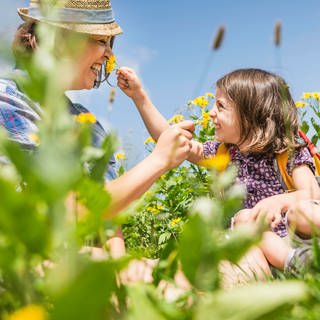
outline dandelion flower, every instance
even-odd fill
[[[106,72],[107,74],[111,74],[114,69],[116,65],[116,57],[113,55],[109,57],[106,63]]]
[[[47,319],[47,315],[46,312],[42,306],[36,305],[29,305],[25,307],[20,309],[12,314],[8,317],[8,320],[43,320]]]
[[[210,116],[208,112],[202,112],[201,127],[202,125],[203,129],[207,128],[210,118]]]
[[[80,123],[92,123],[92,124],[96,123],[96,119],[94,115],[91,113],[81,113],[75,116],[75,120]]]
[[[210,92],[208,92],[204,95],[206,96],[213,99],[215,98],[214,94]]]
[[[154,139],[152,137],[148,137],[144,142],[145,145],[149,144],[150,143],[151,143],[155,144],[156,143]]]
[[[196,98],[191,102],[195,105],[197,105],[203,108],[207,106],[208,104],[208,99],[207,101],[206,96],[200,96]]]
[[[295,105],[298,109],[298,107],[305,107],[307,105],[306,102],[302,101],[297,101],[296,103],[295,101]]]
[[[184,121],[184,119],[183,115],[179,114],[175,115],[168,121],[169,124],[178,123]]]
[[[125,160],[126,159],[126,155],[123,153],[117,153],[115,157],[117,158],[115,159],[121,160]]]
[[[181,217],[177,217],[179,218],[176,218],[170,221],[171,228],[172,227],[173,227],[179,223],[181,221]]]
[[[230,155],[228,154],[224,154],[222,155],[217,155],[210,158],[201,160],[198,164],[209,169],[214,169],[220,172],[224,171],[227,167],[230,161]]]
[[[302,99],[307,99],[311,98],[313,94],[310,92],[306,92],[304,93],[303,94]]]

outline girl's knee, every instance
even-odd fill
[[[249,221],[250,216],[251,212],[251,209],[242,209],[235,214],[233,218],[234,223],[235,227],[236,225],[247,224]]]

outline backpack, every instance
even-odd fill
[[[294,183],[292,177],[288,173],[286,169],[287,164],[289,155],[288,156],[288,151],[284,151],[284,152],[277,154],[274,160],[274,166],[279,176],[282,187],[286,190],[295,190]],[[311,155],[315,166],[315,176],[317,180],[320,186],[320,155],[317,150],[315,146],[305,134],[305,133],[298,129],[299,136],[304,140]],[[218,147],[216,155],[223,155],[229,152],[228,147],[222,142]]]

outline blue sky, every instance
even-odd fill
[[[133,67],[138,72],[149,95],[165,117],[169,118],[190,99],[194,97],[195,91],[206,63],[210,59],[206,79],[200,92],[214,91],[213,83],[220,77],[231,70],[246,67],[257,67],[278,73],[287,80],[294,98],[298,101],[303,91],[319,91],[320,65],[320,21],[319,17],[320,5],[319,0],[202,0],[193,1],[183,0],[144,1],[140,0],[112,0],[116,19],[123,29],[125,33],[116,38],[115,51],[119,64]],[[98,90],[72,92],[71,96],[95,113],[105,126],[114,128],[118,133],[124,149],[130,159],[127,165],[131,166],[147,154],[143,144],[148,135],[132,102],[117,89],[115,101],[111,108],[108,104],[109,87],[105,84]],[[21,0],[1,0],[0,35],[10,38],[19,21],[15,11],[18,6],[28,6],[29,1]],[[226,29],[224,41],[220,49],[214,53],[211,49],[212,41],[217,30],[223,24]],[[273,43],[273,29],[277,21],[282,22],[282,40],[280,48],[276,48]]]

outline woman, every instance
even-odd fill
[[[17,31],[13,46],[15,55],[23,58],[32,56],[37,49],[37,36],[35,32],[37,24],[46,23],[61,29],[67,35],[72,34],[81,40],[81,53],[73,57],[72,66],[75,73],[73,77],[63,89],[68,90],[74,90],[91,89],[100,85],[106,61],[113,55],[112,49],[114,37],[123,32],[113,17],[111,5],[108,0],[93,1],[89,0],[66,1],[64,5],[53,10],[48,10],[49,15],[44,16],[41,10],[39,0],[31,0],[29,8],[18,8],[19,15],[25,22]],[[154,152],[133,168],[120,177],[115,179],[113,167],[113,158],[109,166],[109,179],[106,183],[106,188],[112,196],[111,205],[105,217],[110,217],[115,215],[144,193],[164,172],[178,165],[187,158],[190,148],[189,142],[192,137],[193,122],[186,122],[168,129],[160,138]],[[30,138],[30,134],[35,131],[42,112],[41,108],[24,94],[13,81],[1,80],[0,99],[0,122],[8,131],[11,138],[27,149],[35,149],[35,143]],[[98,145],[103,139],[106,134],[101,125],[97,122],[94,126],[93,139],[93,144]],[[68,101],[71,115],[88,111],[82,106]],[[59,48],[64,45],[60,43]]]

